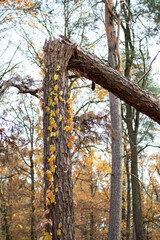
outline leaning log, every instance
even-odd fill
[[[70,46],[74,46],[74,51],[72,56],[69,61],[68,68],[73,71],[80,73],[84,77],[95,82],[95,83],[100,85],[104,88],[111,92],[122,100],[126,103],[132,106],[149,117],[155,121],[160,124],[160,99],[150,93],[139,87],[136,83],[125,78],[122,74],[103,62],[102,60],[95,55],[90,53],[84,49],[78,46],[69,40],[65,38],[65,40],[61,35],[62,39],[58,40]]]

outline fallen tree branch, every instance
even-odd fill
[[[155,121],[160,124],[160,99],[150,93],[149,93],[141,88],[135,83],[127,79],[120,73],[104,63],[104,62],[95,55],[90,53],[84,49],[78,46],[66,38],[61,37],[62,39],[58,41],[65,43],[69,46],[74,46],[74,52],[72,56],[69,61],[68,68],[76,73],[77,71],[83,77],[93,81],[114,94],[126,103],[132,106],[149,117]]]

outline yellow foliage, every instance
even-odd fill
[[[52,155],[55,151],[55,146],[54,145],[50,145],[50,151]]]
[[[63,101],[63,99],[60,95],[59,97],[59,100],[62,101]]]
[[[62,115],[60,115],[59,120],[60,123],[62,120]]]
[[[55,197],[53,193],[51,192],[50,191],[47,195],[47,198],[49,198],[52,204],[53,203],[55,202]]]
[[[55,173],[55,166],[54,164],[51,168],[51,172],[54,173]]]
[[[61,230],[59,228],[57,231],[57,236],[61,236]]]
[[[59,109],[56,109],[56,115],[58,118],[59,113]]]
[[[55,74],[54,76],[54,80],[57,80],[59,75]]]
[[[55,91],[59,90],[58,89],[58,85],[55,85],[54,88]]]

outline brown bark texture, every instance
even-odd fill
[[[74,240],[74,218],[73,207],[72,184],[71,170],[70,153],[68,146],[68,141],[70,133],[65,128],[68,123],[67,119],[71,118],[70,114],[70,110],[68,86],[67,66],[70,58],[73,53],[73,46],[69,46],[63,43],[58,40],[52,41],[49,40],[44,46],[45,76],[43,84],[44,92],[43,105],[43,117],[44,139],[44,176],[45,190],[44,194],[45,206],[45,212],[47,220],[46,231],[51,235],[54,240]]]
[[[114,69],[108,65],[107,65],[100,59],[95,55],[90,53],[84,49],[76,45],[66,38],[61,40],[68,46],[74,46],[74,52],[68,64],[68,68],[76,73],[89,79],[100,85],[104,88],[111,92],[125,102],[139,111],[145,114],[155,121],[160,124],[160,99],[148,92],[139,87],[136,83],[130,81],[126,78],[119,72]]]
[[[121,235],[121,226],[122,204],[122,140],[121,117],[121,107],[120,100],[114,95],[110,91],[109,95],[110,103],[111,123],[112,131],[112,164],[111,187],[110,208],[109,223],[109,227],[108,240],[119,240]],[[119,56],[117,51],[118,49],[118,39],[116,35],[115,25],[114,20],[112,13],[113,4],[113,0],[109,0],[109,1],[105,3],[105,19],[106,31],[108,43],[108,62],[114,69],[118,69],[119,64]]]

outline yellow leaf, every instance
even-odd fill
[[[54,173],[55,173],[55,165],[51,167],[51,172]]]
[[[55,151],[55,146],[54,145],[50,145],[50,152],[53,154]]]
[[[65,126],[63,130],[66,130],[68,132],[69,131],[73,131],[73,127],[71,126],[66,126],[66,128]]]
[[[61,68],[60,65],[57,65],[57,71],[60,71]]]
[[[46,205],[50,205],[50,201],[49,198],[46,198]]]
[[[45,235],[44,240],[52,240],[52,236],[50,235],[46,236]]]
[[[51,133],[52,131],[52,127],[50,126],[49,125],[48,129]]]
[[[59,97],[59,100],[62,101],[63,101],[63,99],[60,95]]]
[[[54,90],[57,91],[58,89],[58,85],[55,85]]]
[[[58,102],[58,97],[57,95],[54,99],[56,105]]]
[[[49,162],[50,161],[55,162],[55,155],[51,155],[51,156],[48,161]]]
[[[59,114],[59,109],[57,109],[56,112],[56,116],[60,115]]]
[[[55,192],[58,192],[58,187],[56,187],[55,190]]]
[[[51,192],[47,194],[47,196],[50,200],[52,204],[53,203],[55,202],[55,197],[53,193]]]
[[[60,123],[62,120],[62,115],[60,115],[59,120]]]
[[[47,170],[46,173],[47,176],[49,181],[52,181],[53,177],[52,176],[52,172],[49,170]]]
[[[57,236],[61,236],[61,231],[62,230],[58,229],[57,234]]]
[[[52,109],[50,112],[50,116],[55,116],[55,113]]]
[[[60,222],[58,226],[58,228],[61,228],[62,227],[62,223]]]
[[[23,229],[23,227],[20,223],[19,225],[18,223],[17,228],[19,228]]]
[[[58,79],[58,75],[56,73],[54,76],[54,80],[57,80]]]

